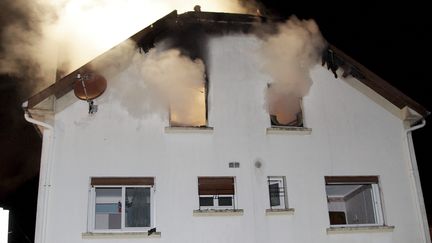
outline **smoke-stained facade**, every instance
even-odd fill
[[[127,41],[63,78],[46,90],[30,98],[25,108],[35,119],[43,119],[44,144],[35,242],[103,242],[109,239],[131,242],[264,242],[428,242],[423,230],[421,195],[415,193],[415,179],[409,176],[407,168],[415,162],[409,149],[412,145],[405,129],[429,113],[416,103],[397,93],[383,93],[367,85],[385,81],[374,79],[368,70],[357,65],[336,48],[327,46],[314,22],[294,19],[284,23],[253,15],[195,12],[179,15],[173,12],[132,37]],[[106,77],[108,87],[104,93],[92,101],[99,107],[94,114],[88,114],[88,102],[76,99],[71,86],[77,82],[77,73],[96,72]],[[322,59],[334,73],[347,73],[338,78],[319,63]],[[363,73],[362,79],[351,74],[356,71]],[[393,102],[391,97],[399,97],[399,103]],[[50,113],[43,113],[43,109],[52,109]]]

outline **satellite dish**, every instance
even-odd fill
[[[74,93],[79,99],[88,101],[89,107],[89,114],[93,114],[97,112],[98,106],[94,104],[93,100],[101,95],[105,90],[107,86],[107,82],[105,78],[99,74],[93,73],[86,73],[82,75],[79,72],[77,75],[77,80],[74,85]]]
[[[87,73],[83,74],[78,74],[77,76],[77,80],[74,85],[74,93],[77,98],[88,101],[94,99],[98,97],[105,91],[107,86],[107,82],[105,78],[101,75],[94,73]]]

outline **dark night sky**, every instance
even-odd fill
[[[375,4],[367,4],[363,1],[349,1],[342,5],[331,5],[327,2],[315,5],[308,1],[304,4],[294,4],[276,0],[274,1],[264,1],[269,13],[286,17],[292,14],[296,15],[300,18],[311,18],[315,19],[327,41],[331,43],[358,61],[428,109],[432,111],[432,100],[429,95],[430,90],[428,81],[430,81],[431,34],[432,26],[425,3],[409,2],[410,6],[395,3],[379,6]],[[23,120],[23,114],[20,108],[21,102],[28,96],[28,92],[21,93],[23,81],[6,75],[0,75],[0,194],[0,205],[13,210],[13,223],[11,242],[32,242],[34,231],[34,224],[37,181],[37,174],[40,150],[40,139],[34,128]],[[426,127],[414,132],[413,136],[426,205],[429,212],[432,212],[432,192],[430,187],[426,186],[432,179],[426,171],[431,158],[428,140],[432,135],[432,119],[428,117]],[[4,25],[4,19],[0,18],[0,26]]]

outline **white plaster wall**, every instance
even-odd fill
[[[372,242],[420,242],[419,222],[415,215],[408,177],[402,122],[397,118],[322,67],[318,66],[311,71],[314,83],[304,102],[305,122],[313,130],[310,135],[266,134],[266,128],[271,125],[264,107],[264,91],[270,78],[260,72],[256,54],[259,43],[254,37],[233,36],[213,39],[210,44],[209,75],[210,85],[209,104],[209,126],[214,127],[213,133],[165,133],[164,128],[168,123],[155,115],[142,120],[130,118],[115,99],[99,104],[99,111],[91,118],[87,113],[87,103],[76,102],[55,117],[55,148],[52,171],[52,179],[47,226],[47,242],[180,242],[196,243],[237,242]],[[92,176],[155,176],[156,226],[163,236],[158,239],[137,239],[83,240],[80,234],[87,231],[87,220],[89,192],[89,181]],[[327,235],[326,230],[329,226],[329,222],[324,180],[325,175],[379,175],[383,197],[386,223],[395,226],[394,232]],[[193,209],[198,209],[197,176],[236,176],[238,207],[244,210],[244,216],[206,217],[193,217]],[[293,215],[265,216],[265,209],[269,207],[267,185],[267,176],[286,176],[289,206],[296,209]],[[240,161],[240,169],[227,168],[230,161]],[[258,159],[263,165],[259,170],[253,166]]]

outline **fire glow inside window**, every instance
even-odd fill
[[[270,117],[271,127],[303,127],[303,119],[302,102],[302,98],[295,95],[288,95],[284,92],[280,93],[278,90],[279,86],[272,84],[268,84],[267,97],[268,109]]]
[[[206,102],[206,89],[203,84],[203,87],[190,88],[183,90],[178,91],[182,92],[186,95],[182,95],[181,98],[170,103],[170,126],[177,127],[204,127],[207,125]]]
[[[205,209],[235,209],[235,198],[234,177],[199,177],[198,180],[199,207],[200,210]]]
[[[128,230],[137,231],[146,230],[152,226],[153,220],[153,178],[92,178],[92,184],[91,193],[93,201],[90,211],[93,215],[90,219],[93,231],[117,231]]]
[[[378,177],[374,176],[368,176],[348,177],[350,176],[337,177],[331,176],[333,177],[325,177],[326,181],[326,190],[330,223],[331,227],[362,226],[384,225],[378,181]]]

